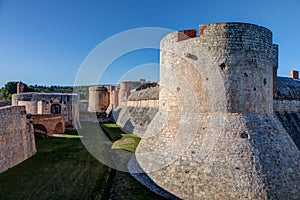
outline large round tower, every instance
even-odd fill
[[[285,130],[273,115],[273,76],[274,54],[271,31],[263,27],[251,24],[241,23],[218,23],[199,26],[199,37],[195,30],[183,31],[168,34],[161,42],[161,51],[159,111],[151,123],[139,145],[136,152],[137,161],[154,182],[163,188],[183,199],[272,199],[295,198],[300,196],[300,176],[299,151]]]

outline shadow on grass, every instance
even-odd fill
[[[90,199],[95,197],[99,197],[98,200],[107,195],[102,189],[105,185],[105,180],[108,175],[109,177],[110,169],[91,156],[81,143],[80,139],[60,138],[53,137],[46,139],[38,139],[36,142],[38,153],[29,159],[5,172],[0,174],[0,199]]]
[[[36,139],[37,152],[34,156],[26,160],[20,164],[0,174],[0,200],[37,199],[41,200],[52,199],[79,199],[105,199],[120,200],[124,199],[137,200],[141,199],[148,200],[158,200],[163,198],[153,193],[133,178],[129,173],[119,172],[108,167],[100,162],[91,155],[82,143],[81,138],[74,133],[72,134],[66,132],[64,137],[52,137],[45,139]],[[87,131],[92,131],[97,128],[96,124],[87,125]],[[91,136],[88,133],[86,137]]]

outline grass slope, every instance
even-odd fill
[[[122,135],[120,134],[124,134],[124,133],[118,125],[114,123],[100,123],[101,128],[103,129],[109,138],[112,142],[116,141],[122,138]]]
[[[101,127],[106,133],[112,142],[113,142],[112,149],[122,149],[131,152],[135,152],[135,150],[139,143],[141,139],[141,138],[133,134],[126,134],[117,124],[113,123],[101,123],[100,125]]]
[[[122,149],[131,152],[135,152],[136,149],[141,139],[137,136],[133,134],[121,134],[122,136],[122,138],[114,142],[112,146],[112,149]]]

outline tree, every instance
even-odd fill
[[[17,86],[18,82],[16,82],[10,81],[12,82],[7,82],[0,90],[0,101],[4,102],[5,101],[11,101],[12,94],[18,93],[17,92]],[[29,90],[28,86],[25,83],[24,85],[24,92],[28,92]]]

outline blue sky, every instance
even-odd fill
[[[267,27],[273,32],[273,41],[280,46],[280,62],[279,75],[288,76],[289,70],[294,69],[299,70],[300,66],[300,1],[296,0],[273,1],[265,0],[253,0],[249,1],[235,0],[217,1],[219,0],[200,1],[192,0],[188,1],[166,0],[112,0],[108,1],[82,0],[0,0],[0,87],[9,81],[16,81],[21,80],[28,84],[53,85],[73,85],[77,73],[83,61],[96,46],[111,36],[130,29],[145,27],[161,27],[175,30],[190,29],[196,29],[199,24],[230,21],[248,22]],[[122,56],[112,64],[117,68],[112,72],[107,72],[101,81],[113,83],[119,80],[124,73],[132,68],[147,63],[158,63],[158,51],[154,49],[143,51],[136,51]],[[158,72],[157,67],[155,72],[155,67],[145,68],[145,73],[137,72],[138,76],[145,75],[141,78],[157,79]]]

